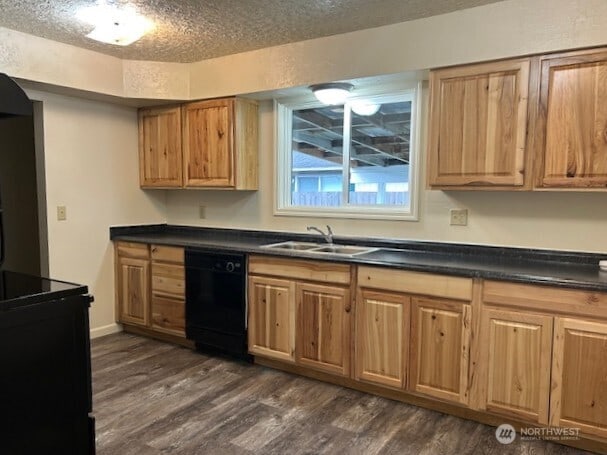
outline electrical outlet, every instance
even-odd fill
[[[66,206],[57,206],[57,220],[60,221],[64,221],[67,219]]]
[[[201,219],[205,219],[206,217],[206,206],[200,205],[199,208],[199,218]]]
[[[466,226],[468,221],[468,209],[450,209],[450,225]]]

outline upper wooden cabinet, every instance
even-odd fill
[[[458,188],[479,187],[509,188],[529,185],[531,179],[527,177],[528,158],[526,152],[526,138],[530,59],[518,59],[498,62],[435,70],[430,72],[430,112],[428,162],[428,184],[433,187],[454,189]]]
[[[537,173],[536,186],[546,188],[605,189],[607,185],[607,50],[580,51],[541,57],[541,76],[540,103],[535,141],[537,150]]]
[[[144,188],[214,188],[244,190],[255,190],[258,186],[258,137],[257,102],[236,98],[225,98],[205,101],[199,101],[168,108],[164,107],[141,109],[139,115],[140,185]]]
[[[183,181],[181,119],[181,111],[180,106],[174,107],[164,107],[141,109],[139,113],[139,149],[140,171],[140,187],[182,187]]]
[[[183,146],[185,187],[220,187],[240,189],[257,189],[257,144],[258,140],[257,121],[257,103],[243,99],[230,98],[190,103],[183,106]]]

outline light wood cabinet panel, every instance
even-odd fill
[[[151,303],[151,328],[157,331],[174,335],[185,338],[185,283],[184,248],[159,245],[151,245]]]
[[[168,264],[153,262],[152,265],[152,277],[151,286],[153,295],[178,299],[184,301],[185,297],[185,271],[184,266],[175,264]]]
[[[527,162],[526,153],[526,134],[530,63],[529,59],[512,60],[436,70],[430,72],[430,113],[428,163],[428,184],[433,187],[473,187],[479,189],[483,187],[522,187],[532,181],[525,176]]]
[[[482,315],[481,340],[484,352],[482,360],[486,369],[487,386],[486,391],[486,408],[493,412],[542,424],[547,424],[550,388],[550,376],[553,318],[549,316],[485,308]]]
[[[543,57],[541,64],[540,106],[536,141],[538,168],[537,186],[551,188],[605,189],[607,185],[607,51],[603,49],[598,51],[582,51]]]
[[[273,256],[264,256],[250,255],[248,263],[248,272],[251,274],[256,274],[310,281],[348,285],[351,279],[351,266],[347,264],[342,264],[323,261],[317,261],[289,258],[281,258]]]
[[[466,404],[468,400],[468,372],[469,364],[471,316],[470,305],[461,303],[419,298],[413,298],[411,313],[411,361],[410,389],[439,398]]]
[[[607,324],[584,321],[566,318],[556,318],[553,349],[552,378],[551,413],[550,426],[571,427],[580,428],[583,432],[602,437],[607,437]]]
[[[472,296],[472,279],[468,278],[417,272],[387,268],[388,267],[376,267],[358,266],[358,283],[361,287],[380,290],[425,295],[462,300],[471,300]]]
[[[144,109],[139,110],[139,148],[140,170],[140,187],[182,187],[183,181],[181,118],[181,111],[179,106],[175,107],[163,107]]]
[[[140,259],[125,257],[118,257],[117,270],[117,297],[119,321],[122,322],[146,326],[149,324],[149,261],[145,259]]]
[[[357,298],[356,317],[355,364],[356,379],[398,388],[404,388],[406,384],[407,364],[409,349],[410,305],[410,298],[401,294],[393,294],[359,289]]]
[[[291,281],[252,276],[250,276],[248,283],[248,343],[249,353],[293,362],[295,358],[295,283]]]
[[[184,264],[184,247],[176,247],[161,245],[151,245],[151,259],[154,261],[169,262],[171,263]]]
[[[311,367],[344,376],[350,376],[350,359],[351,305],[349,288],[303,283],[296,283],[297,318],[296,343],[296,360],[298,364]]]
[[[184,178],[186,187],[219,187],[243,189],[257,189],[257,107],[256,103],[234,98],[213,100],[190,103],[183,106],[183,134]]]
[[[184,300],[179,300],[161,297],[153,294],[151,301],[151,326],[156,330],[175,335],[181,337],[185,337],[185,304]]]

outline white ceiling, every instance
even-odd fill
[[[95,0],[0,0],[0,26],[126,59],[187,63],[256,49],[412,20],[497,2],[503,0],[203,0],[188,0],[168,1],[156,0],[106,1],[115,4],[132,4],[141,13],[156,23],[154,31],[128,47],[108,45],[93,41],[85,36],[93,28],[74,18],[78,8],[95,4]]]

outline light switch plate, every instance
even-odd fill
[[[450,209],[450,225],[463,226],[467,226],[468,216],[468,209]]]

